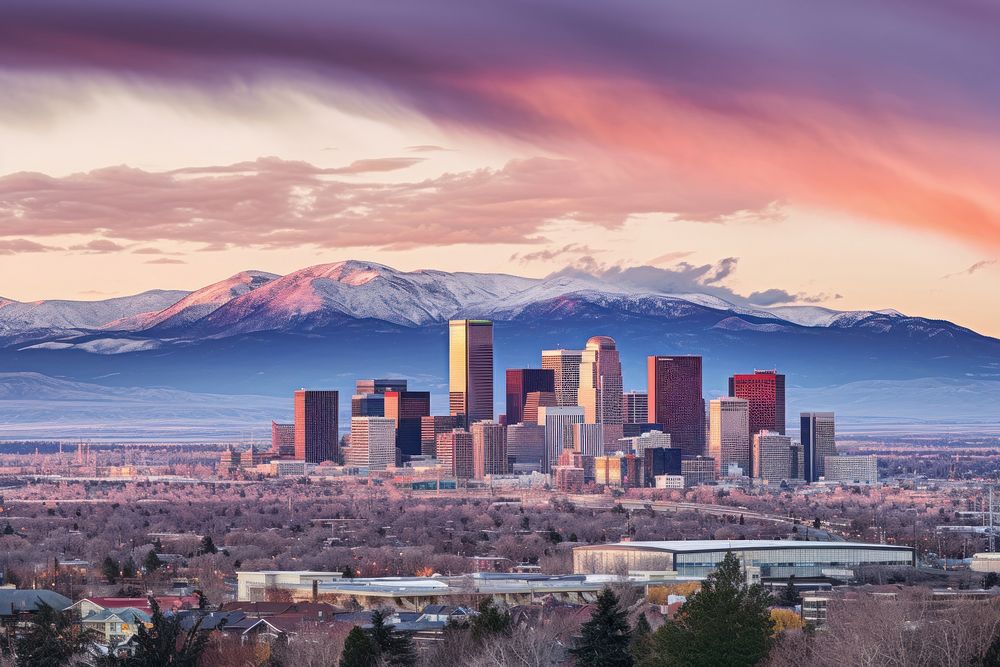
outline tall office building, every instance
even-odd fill
[[[351,443],[345,452],[345,465],[352,466],[365,467],[371,470],[383,470],[396,464],[396,432],[394,420],[387,417],[351,417]]]
[[[463,426],[462,420],[459,416],[445,415],[425,415],[420,418],[421,430],[420,443],[421,454],[427,456],[436,456],[436,447],[437,435],[448,432]]]
[[[538,420],[538,408],[545,406],[557,406],[556,394],[553,392],[542,392],[534,391],[528,393],[525,398],[522,419],[522,423],[531,424],[537,424]]]
[[[646,423],[648,418],[648,394],[644,392],[630,391],[623,394],[623,417],[624,423]]]
[[[339,400],[337,391],[315,390],[302,389],[294,392],[295,458],[311,464],[329,460],[335,462],[338,456],[339,420],[338,408]]]
[[[636,457],[642,462],[642,486],[649,487],[655,487],[655,477],[659,475],[682,475],[682,452],[678,449],[667,447],[651,447],[643,449]]]
[[[463,429],[455,429],[451,431],[438,434],[436,445],[436,456],[440,463],[447,471],[458,479],[471,479],[474,473],[473,460],[473,437],[471,433]]]
[[[278,423],[272,420],[272,439],[271,454],[275,456],[291,458],[295,456],[295,424]]]
[[[734,464],[742,470],[742,474],[748,476],[752,475],[748,424],[748,402],[744,399],[725,397],[712,400],[710,404],[709,430],[710,438],[708,454],[717,460],[718,469],[721,475],[728,475],[730,466]]]
[[[451,320],[449,324],[449,402],[451,415],[464,415],[467,424],[485,420],[492,420],[494,415],[493,396],[493,323],[487,320]]]
[[[572,431],[572,445],[574,451],[586,457],[603,456],[605,453],[602,426],[599,424],[587,423],[576,423],[571,425]]]
[[[833,412],[801,412],[800,417],[800,438],[803,451],[805,481],[810,482],[818,481],[825,473],[825,457],[837,455],[835,440],[835,418]]]
[[[423,391],[388,391],[384,393],[385,404],[384,416],[393,420],[396,428],[396,445],[405,459],[412,456],[421,454],[421,419],[430,414],[430,393]]]
[[[407,380],[401,379],[357,379],[356,384],[355,394],[383,394],[388,391],[407,391]]]
[[[797,475],[797,461],[793,461],[793,450],[791,438],[773,431],[762,430],[753,435],[752,457],[753,463],[753,477],[769,482],[779,483],[785,480],[795,479]]]
[[[507,425],[507,446],[508,458],[516,464],[525,465],[534,465],[541,472],[545,457],[545,429],[541,425],[526,423]]]
[[[384,394],[376,393],[365,393],[363,394],[353,394],[351,400],[351,417],[370,416],[384,416]]]
[[[552,370],[554,374],[554,389],[556,396],[556,406],[572,406],[577,405],[579,386],[579,378],[582,350],[573,350],[557,349],[557,350],[542,350],[542,368]]]
[[[577,404],[585,409],[585,423],[608,425],[621,425],[623,421],[623,386],[621,364],[615,341],[608,336],[594,336],[589,339],[581,356],[580,371],[580,380]]]
[[[747,400],[749,405],[749,431],[751,436],[763,430],[773,431],[784,436],[786,429],[785,400],[785,376],[774,370],[755,370],[753,374],[735,374],[729,378],[729,396]]]
[[[534,392],[554,392],[554,371],[550,369],[506,369],[506,422],[508,426],[524,421],[524,408],[528,394]]]
[[[572,424],[584,423],[584,411],[582,407],[576,406],[543,406],[538,409],[538,424],[545,428],[545,458],[543,462],[543,472],[549,472],[558,460],[559,456],[566,447],[572,448]]]
[[[685,487],[691,487],[715,482],[717,465],[715,459],[710,457],[698,456],[682,456],[681,470],[684,481]]]
[[[679,448],[687,455],[702,455],[705,448],[705,404],[702,393],[702,358],[698,356],[657,356],[647,357],[648,422],[662,425],[663,430],[671,435],[673,446]]]
[[[507,450],[506,427],[496,422],[490,421],[480,421],[472,424],[471,430],[473,441],[473,479],[484,479],[486,475],[506,474],[508,469],[507,462]]]

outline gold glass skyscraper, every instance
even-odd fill
[[[493,420],[493,323],[487,320],[451,320],[449,324],[449,399],[450,415],[464,416],[468,426],[480,420]]]

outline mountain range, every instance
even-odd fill
[[[811,306],[757,307],[698,293],[674,294],[636,287],[582,274],[557,274],[541,279],[505,275],[425,270],[406,272],[371,262],[349,261],[308,267],[284,276],[249,270],[195,291],[158,290],[102,301],[45,301],[25,303],[0,298],[0,369],[15,375],[32,374],[103,387],[171,390],[209,396],[287,396],[299,386],[334,388],[349,396],[355,377],[404,376],[415,386],[436,392],[434,408],[445,409],[447,372],[446,321],[455,318],[483,318],[495,321],[496,375],[501,388],[503,368],[538,366],[542,348],[579,348],[591,334],[616,337],[622,357],[626,388],[645,388],[644,361],[647,354],[702,354],[705,359],[706,395],[724,393],[727,375],[756,368],[778,368],[787,374],[789,385],[825,398],[829,405],[789,405],[789,409],[836,409],[842,402],[857,407],[857,392],[837,398],[837,387],[889,381],[898,393],[907,382],[921,381],[925,390],[914,393],[914,402],[926,400],[929,378],[946,389],[973,385],[987,393],[1000,384],[1000,341],[947,321],[905,315],[894,310],[837,311]],[[891,417],[900,411],[900,397],[870,391],[868,417]],[[955,415],[942,405],[928,405],[925,417],[949,419]],[[34,409],[31,418],[44,420],[44,410]],[[4,376],[0,376],[0,399],[2,403]]]

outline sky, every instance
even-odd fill
[[[176,0],[149,6],[118,0],[32,2],[7,0],[0,13],[0,296],[23,301],[51,298],[99,299],[157,288],[194,289],[249,268],[285,273],[313,264],[356,258],[404,269],[494,271],[541,277],[559,271],[580,271],[683,291],[707,291],[761,306],[818,305],[840,310],[894,308],[908,314],[946,319],[1000,337],[1000,79],[1000,4],[973,0],[850,0],[822,5],[791,0],[662,0],[583,3],[576,0],[297,2],[263,3],[244,0]]]

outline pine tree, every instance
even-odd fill
[[[214,543],[213,539],[209,535],[205,535],[202,539],[200,545],[199,552],[202,554],[215,554],[218,550]]]
[[[747,586],[740,560],[730,551],[713,573],[708,576],[699,592],[693,595],[682,605],[674,622],[665,624],[653,634],[654,654],[643,664],[652,667],[681,665],[695,667],[742,667],[758,664],[766,658],[772,642],[773,622],[770,615],[771,596],[758,584]]]
[[[507,634],[510,628],[511,618],[509,611],[499,609],[495,604],[492,598],[485,598],[480,603],[477,615],[472,619],[471,626],[472,636],[475,641],[480,642],[490,636]]]
[[[790,607],[794,607],[800,603],[801,599],[794,582],[794,574],[788,578],[787,583],[780,596],[778,602],[781,606]]]
[[[353,627],[346,638],[339,662],[339,667],[375,667],[378,663],[378,651],[376,645],[360,627]]]
[[[378,652],[381,653],[389,650],[391,640],[392,630],[385,622],[386,615],[381,609],[377,609],[372,612],[371,619],[372,626],[368,633]]]
[[[136,575],[136,565],[134,560],[130,555],[126,560],[122,566],[122,576],[126,578],[134,578]]]
[[[120,574],[120,570],[119,563],[109,555],[105,557],[101,569],[102,573],[108,584],[115,584]]]
[[[163,563],[158,556],[155,549],[149,551],[143,562],[143,567],[147,573],[152,573],[161,567]]]
[[[632,632],[632,636],[630,644],[630,651],[634,659],[635,663],[639,664],[652,654],[652,630],[645,613],[641,613],[638,618]]]
[[[570,651],[578,667],[631,667],[634,663],[630,650],[631,634],[625,612],[620,609],[617,596],[610,588],[605,588],[597,598],[597,606],[590,619],[581,628],[582,636],[576,647]]]
[[[81,658],[85,656],[85,649],[94,640],[91,632],[78,630],[75,626],[76,620],[71,612],[57,610],[44,603],[40,603],[38,610],[27,622],[27,627],[21,631],[14,643],[16,667],[77,667],[86,664]]]
[[[125,661],[125,667],[197,667],[200,657],[207,647],[210,633],[200,628],[200,619],[190,630],[185,631],[181,628],[179,615],[168,617],[163,614],[155,599],[150,598],[150,604],[152,609],[151,628],[140,624],[135,638],[136,646],[134,654]]]

